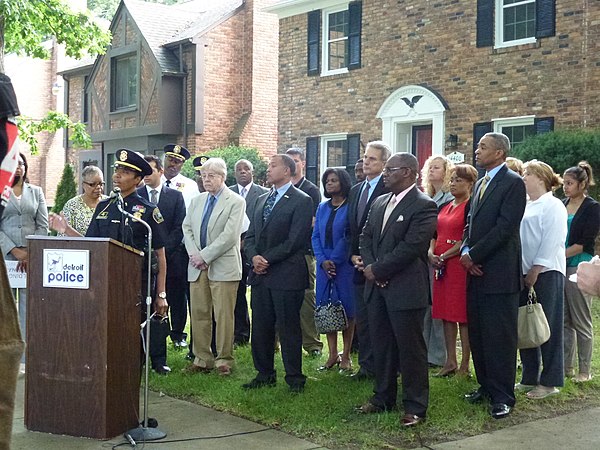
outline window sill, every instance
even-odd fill
[[[132,106],[130,107],[122,108],[115,110],[109,112],[109,115],[117,115],[117,114],[133,112],[137,110],[137,106]]]
[[[499,47],[495,47],[493,50],[493,54],[502,54],[511,52],[527,50],[539,48],[541,47],[541,40],[535,40],[535,41],[518,44],[510,45],[506,45]]]
[[[321,72],[320,76],[323,77],[329,77],[337,75],[345,75],[349,73],[349,72],[348,68],[342,68],[344,69],[339,69],[331,71],[323,72]]]

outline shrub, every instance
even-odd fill
[[[61,212],[66,202],[77,195],[77,185],[74,174],[73,168],[70,164],[66,164],[63,171],[61,179],[57,187],[55,198],[55,202],[51,212],[57,213]]]
[[[533,159],[537,159],[550,165],[558,174],[562,175],[566,169],[575,165],[582,160],[586,160],[592,166],[595,178],[600,182],[600,145],[600,130],[583,130],[559,130],[530,137],[513,150],[514,156],[526,162]],[[590,195],[597,200],[600,190],[600,185],[590,188]]]
[[[234,169],[235,163],[241,159],[247,159],[254,165],[254,182],[261,185],[265,184],[267,164],[261,157],[256,148],[229,145],[231,146],[216,148],[203,154],[210,157],[219,157],[223,159],[227,165],[228,173],[226,181],[227,186],[235,185]],[[198,155],[194,155],[183,165],[182,172],[183,175],[193,179],[195,174],[192,161]]]

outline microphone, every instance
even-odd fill
[[[119,187],[115,187],[111,192],[109,196],[110,199],[116,199],[120,197],[121,195],[121,190]]]

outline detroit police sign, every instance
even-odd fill
[[[60,288],[85,289],[89,289],[89,250],[72,250],[50,249],[44,249],[43,260],[43,287]]]

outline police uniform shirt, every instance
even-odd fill
[[[167,184],[167,179],[163,174],[161,177],[161,184],[166,185],[172,189],[176,189],[182,193],[186,207],[186,209],[190,206],[191,199],[200,194],[199,193],[198,186],[196,181],[186,177],[180,173],[174,177]]]
[[[147,252],[147,230],[144,225],[125,216],[119,211],[114,200],[108,199],[99,202],[93,215],[85,237],[108,237],[123,243],[141,251]],[[164,247],[166,232],[163,218],[158,208],[149,201],[140,196],[136,191],[124,198],[124,210],[148,223],[152,230],[152,247],[156,250]]]

